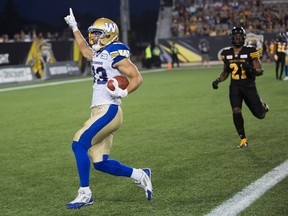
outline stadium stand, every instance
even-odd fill
[[[281,0],[269,1],[245,1],[241,0],[237,1],[193,0],[174,0],[172,7],[171,33],[163,36],[170,35],[174,37],[181,37],[197,35],[202,36],[206,35],[215,36],[227,35],[233,26],[240,25],[244,27],[247,32],[262,33],[276,33],[282,31],[286,32],[288,28],[288,14],[286,13],[288,8],[288,1]],[[168,6],[166,6],[162,12],[163,17],[159,21],[158,26],[162,26],[161,22],[166,22],[167,17],[164,16]],[[159,33],[159,39],[164,38]]]

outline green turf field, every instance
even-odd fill
[[[92,81],[88,81],[30,89],[0,92],[1,129],[0,144],[1,149],[0,184],[1,197],[0,202],[2,216],[82,216],[86,215],[125,216],[196,216],[204,215],[288,159],[288,149],[287,145],[288,135],[288,81],[275,81],[274,64],[264,64],[265,74],[257,79],[258,90],[261,96],[270,106],[270,111],[264,120],[257,120],[245,106],[243,111],[249,147],[242,150],[237,149],[239,140],[233,124],[228,95],[229,80],[221,84],[218,90],[212,90],[211,83],[220,73],[223,66],[214,66],[209,69],[191,67],[153,73],[143,73],[144,83],[138,90],[123,101],[124,121],[122,126],[115,135],[112,151],[110,157],[135,167],[151,167],[153,174],[154,197],[150,202],[146,200],[143,190],[135,185],[131,179],[111,176],[91,169],[91,186],[94,196],[94,205],[77,210],[67,210],[64,205],[75,198],[79,185],[75,161],[71,146],[73,135],[89,117],[89,109],[92,91]],[[243,216],[288,216],[288,179],[286,178],[266,193],[239,215]],[[0,89],[11,87],[6,85]]]

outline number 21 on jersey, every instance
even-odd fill
[[[232,79],[237,80],[241,79],[245,79],[247,78],[245,70],[240,67],[235,63],[231,63],[229,66],[231,70],[232,68],[231,77]]]

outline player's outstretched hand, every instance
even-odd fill
[[[218,86],[220,82],[220,78],[217,78],[216,80],[212,82],[212,85],[213,89],[218,89]]]
[[[72,30],[74,32],[78,30],[77,23],[74,16],[72,9],[73,8],[69,8],[69,10],[70,14],[68,16],[64,17],[64,19],[69,26]]]
[[[108,92],[109,92],[112,97],[119,98],[123,98],[127,97],[128,93],[127,89],[123,89],[125,90],[121,89],[118,85],[118,81],[114,78],[110,78],[113,80],[113,85],[115,88],[115,90],[114,91],[110,90],[107,86],[106,88]]]

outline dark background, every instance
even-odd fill
[[[67,0],[50,0],[46,1],[40,0],[0,0],[0,35],[4,34],[8,34],[9,38],[13,38],[13,34],[18,33],[23,29],[26,33],[35,30],[38,32],[43,32],[45,37],[45,33],[49,32],[53,33],[58,32],[61,36],[67,27],[67,25],[63,19],[69,12],[69,7],[73,8],[73,11],[82,33],[86,33],[87,28],[99,17],[105,17],[114,20],[119,26],[121,29],[120,20],[120,0]],[[158,13],[160,5],[160,0],[129,0],[130,14],[130,18],[131,28],[129,32],[129,43],[146,43],[153,40],[156,32],[156,24],[158,17]]]

